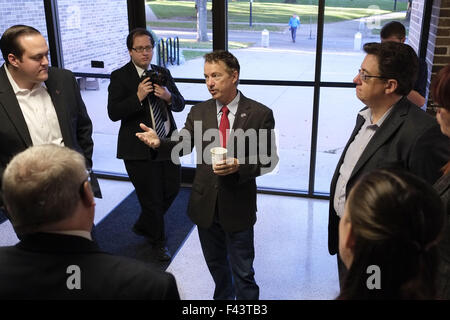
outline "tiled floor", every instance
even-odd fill
[[[259,194],[258,199],[258,220],[255,226],[255,277],[260,289],[260,298],[266,300],[286,300],[333,299],[338,295],[339,289],[337,274],[336,257],[328,254],[327,245],[328,201],[267,195]],[[182,299],[196,300],[211,299],[214,289],[213,282],[203,258],[196,229],[194,229],[182,248],[175,257],[167,270],[175,275]]]

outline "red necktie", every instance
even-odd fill
[[[221,108],[222,114],[221,119],[219,127],[221,146],[225,148],[226,148],[227,142],[227,129],[228,131],[230,129],[230,125],[228,117],[229,110],[226,105]]]

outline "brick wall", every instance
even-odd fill
[[[40,31],[47,40],[46,22],[45,18],[44,5],[42,0],[18,0],[14,1],[8,0],[0,0],[0,36],[8,28],[13,25],[20,24],[25,24],[33,27]],[[4,61],[0,55],[0,66]]]
[[[412,2],[408,36],[408,44],[412,46],[417,54],[419,50],[420,41],[420,37],[422,25],[422,19],[424,7],[424,3],[423,0],[413,0]]]
[[[105,69],[110,72],[126,63],[129,59],[129,55],[126,47],[126,38],[128,31],[127,0],[114,1],[104,0],[58,0],[58,7],[65,68],[73,70],[85,67],[90,67],[90,60],[100,60],[105,62]]]
[[[430,70],[431,76],[430,83],[432,82],[435,74],[444,66],[450,63],[450,0],[435,0],[433,4],[428,47],[427,50],[427,61],[430,67],[431,66]],[[430,98],[428,102],[430,103],[432,97],[428,97]]]
[[[432,64],[432,73],[435,74],[441,67],[450,63],[450,0],[435,0],[433,7],[428,48],[427,58]]]
[[[90,60],[104,60],[106,72],[111,72],[129,61],[129,56],[126,46],[126,38],[128,31],[127,0],[95,0],[58,0],[58,6],[59,18],[61,33],[64,67],[75,71],[90,66]],[[8,28],[15,24],[25,24],[35,27],[47,38],[44,8],[42,0],[0,0],[0,35]]]

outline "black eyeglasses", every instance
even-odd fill
[[[358,70],[359,78],[360,76],[361,80],[366,81],[370,78],[389,79],[387,77],[379,76],[368,75],[364,73],[365,72],[360,69]]]
[[[88,183],[91,184],[91,177],[90,175],[91,171],[89,168],[87,171],[86,169],[87,176],[82,182],[80,186],[79,192],[81,197],[83,197],[84,193],[84,185],[86,182],[90,182]]]
[[[154,49],[153,48],[152,46],[148,46],[144,47],[140,47],[134,48],[131,49],[139,53],[143,53],[144,51],[149,52],[150,52]]]

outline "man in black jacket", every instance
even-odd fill
[[[361,176],[377,168],[399,168],[404,169],[424,179],[432,185],[441,175],[440,170],[450,157],[449,139],[441,133],[439,126],[434,118],[416,107],[407,97],[414,84],[418,67],[417,56],[412,48],[405,44],[394,42],[368,43],[364,45],[364,49],[367,54],[362,63],[359,72],[353,81],[356,85],[356,95],[367,106],[358,113],[355,127],[345,147],[337,166],[331,182],[330,193],[328,236],[328,243],[329,253],[333,255],[338,253],[339,221],[344,212],[345,202],[352,188]],[[343,280],[347,271],[338,257],[339,280]]]
[[[170,137],[176,126],[173,116],[172,111],[181,112],[184,108],[184,99],[178,90],[168,70],[151,64],[155,42],[150,32],[145,29],[138,28],[130,32],[127,38],[127,45],[131,59],[129,63],[112,73],[109,87],[108,108],[109,117],[113,121],[122,121],[118,137],[117,157],[124,160],[125,166],[129,177],[135,188],[142,210],[138,220],[133,227],[133,231],[140,235],[146,236],[153,245],[154,250],[159,260],[170,260],[170,253],[165,245],[166,240],[164,228],[164,215],[177,195],[180,187],[180,166],[168,161],[154,161],[152,152],[135,137],[135,133],[139,130],[139,123],[144,123],[150,127],[155,129],[162,138]]]
[[[3,34],[0,41],[1,50],[5,63],[0,69],[0,181],[4,169],[13,156],[31,146],[51,143],[68,147],[77,151],[84,156],[88,169],[92,168],[93,141],[92,136],[92,124],[81,96],[79,88],[75,78],[70,71],[49,66],[48,54],[49,50],[45,39],[38,30],[29,26],[21,25],[16,25],[7,29]],[[91,172],[91,181],[95,197],[101,197],[101,192],[95,175]]]
[[[5,203],[10,220],[21,241],[15,246],[0,248],[0,299],[134,299],[179,300],[179,295],[175,280],[171,274],[154,269],[149,265],[132,259],[114,256],[101,251],[91,237],[91,231],[94,219],[95,204],[84,159],[80,154],[65,147],[50,144],[31,147],[15,156],[6,167],[2,183]]]
[[[195,145],[197,153],[197,166],[188,207],[188,216],[197,225],[201,245],[205,260],[215,283],[215,288],[213,298],[219,300],[231,299],[244,300],[259,300],[259,289],[254,276],[253,262],[255,257],[254,242],[254,227],[257,217],[257,193],[256,178],[275,169],[278,162],[274,131],[275,121],[272,110],[266,106],[245,96],[238,88],[240,69],[239,61],[229,51],[217,50],[205,55],[204,73],[206,85],[213,98],[193,106],[177,139],[161,139],[154,130],[142,124],[143,132],[136,133],[137,137],[152,148],[159,158],[174,158],[177,153],[186,154],[190,153]],[[212,147],[226,148],[226,159],[213,164],[211,157]]]

